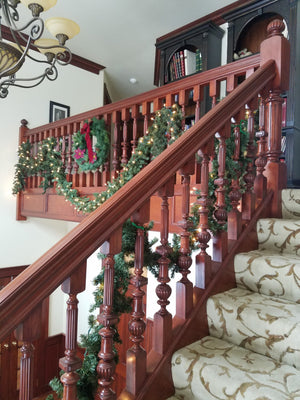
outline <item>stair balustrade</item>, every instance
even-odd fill
[[[113,309],[114,256],[121,250],[121,226],[130,217],[139,226],[136,242],[135,269],[132,281],[133,310],[129,328],[133,346],[127,351],[127,383],[119,399],[142,399],[165,398],[173,392],[169,363],[172,352],[184,343],[205,333],[207,329],[199,314],[209,294],[225,286],[232,287],[233,283],[223,276],[229,275],[232,256],[247,241],[257,219],[270,203],[272,215],[279,214],[279,190],[284,184],[284,163],[279,163],[279,147],[281,106],[280,91],[286,90],[286,75],[289,67],[285,62],[277,52],[264,45],[261,50],[268,48],[267,53],[245,59],[165,86],[156,90],[48,125],[30,130],[23,124],[20,137],[34,143],[44,138],[55,137],[64,150],[64,162],[69,179],[86,193],[102,187],[107,179],[118,175],[120,160],[125,163],[136,145],[139,135],[144,135],[149,125],[150,114],[166,102],[170,105],[178,94],[180,104],[185,107],[189,93],[193,89],[193,100],[196,106],[196,123],[96,210],[87,217],[44,255],[30,266],[0,292],[0,340],[15,329],[23,327],[23,338],[28,345],[24,358],[29,360],[22,373],[21,382],[25,380],[29,383],[21,386],[20,399],[31,399],[30,374],[32,357],[30,344],[36,332],[24,329],[31,317],[36,324],[36,312],[41,302],[63,283],[63,292],[69,293],[65,357],[59,362],[63,370],[64,400],[76,400],[76,369],[78,365],[74,352],[76,332],[77,295],[85,286],[78,281],[78,274],[84,279],[85,260],[102,245],[106,256],[103,262],[105,272],[104,297],[98,320],[102,327],[99,333],[102,339],[97,369],[98,383],[95,400],[111,400],[116,398],[112,385],[115,368],[113,345],[113,326],[119,320]],[[231,116],[245,115],[246,104],[250,110],[248,121],[250,133],[248,148],[249,162],[246,197],[251,199],[239,203],[235,194],[231,196],[234,207],[234,228],[229,241],[226,230],[215,236],[215,251],[212,260],[206,251],[210,236],[208,221],[208,209],[211,205],[208,191],[209,161],[214,153],[214,138],[219,142],[217,187],[214,218],[222,224],[226,224],[225,191],[227,183],[231,185],[232,191],[238,191],[237,182],[226,182],[225,141],[231,131]],[[156,249],[160,255],[157,291],[159,308],[154,318],[153,347],[147,354],[141,344],[145,328],[143,304],[144,287],[147,283],[141,272],[143,264],[143,244],[142,227],[149,219],[149,200],[156,192],[161,198],[161,245]],[[107,124],[111,125],[113,154],[111,162],[104,171],[87,174],[74,170],[70,149],[72,132],[78,130],[84,121],[103,116]],[[181,242],[179,265],[182,278],[178,285],[176,315],[173,319],[167,308],[170,294],[168,270],[170,248],[167,239],[169,229],[168,198],[173,196],[176,172],[182,178]],[[264,127],[260,123],[260,130],[265,129],[268,135],[266,172],[269,194],[252,213],[255,198],[253,190],[254,136],[252,107],[258,96],[267,94],[263,99],[266,110]],[[196,285],[194,289],[188,279],[190,250],[187,238],[190,201],[188,193],[190,177],[193,171],[195,152],[201,155],[201,194],[198,200],[200,221],[197,235],[200,251],[196,258]],[[204,85],[209,85],[214,107],[200,119],[199,110]],[[273,24],[272,46],[284,48],[289,44],[281,35],[282,25]],[[229,81],[228,96],[217,104],[219,83],[223,80]],[[37,179],[30,177],[26,192],[37,189]],[[238,211],[243,215],[244,207],[249,211],[241,231]],[[24,218],[27,212],[18,204],[19,217]],[[248,78],[236,87],[237,77],[242,75]],[[259,158],[265,158],[264,146],[260,145]],[[264,170],[263,162],[259,162],[258,178]],[[238,134],[236,130],[236,153],[239,145]],[[137,129],[141,121],[142,133]],[[128,130],[132,124],[132,136]],[[263,61],[258,69],[260,57]]]

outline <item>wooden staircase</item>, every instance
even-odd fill
[[[152,111],[158,110],[164,103],[169,108],[176,98],[185,115],[192,92],[196,124],[97,209],[87,216],[81,215],[73,207],[62,207],[62,197],[55,194],[55,188],[47,190],[46,196],[41,193],[39,176],[29,177],[25,191],[18,195],[17,217],[38,216],[61,218],[82,222],[0,292],[0,340],[15,329],[17,339],[24,341],[20,371],[20,399],[32,399],[32,375],[33,349],[31,344],[39,335],[39,321],[41,317],[41,302],[59,286],[68,296],[65,356],[59,361],[64,373],[61,379],[64,385],[64,400],[76,399],[77,370],[82,363],[76,355],[77,305],[77,294],[84,290],[86,259],[104,243],[107,251],[103,265],[105,270],[104,297],[98,320],[103,326],[99,333],[102,339],[97,370],[99,383],[94,399],[109,400],[117,398],[111,387],[115,369],[113,345],[113,324],[119,320],[113,309],[114,255],[120,252],[122,225],[130,216],[138,227],[135,267],[133,278],[133,310],[129,325],[132,347],[126,351],[126,386],[120,395],[119,399],[167,399],[174,391],[171,375],[170,361],[174,351],[208,334],[205,309],[207,299],[212,295],[234,287],[233,257],[237,252],[255,250],[257,243],[255,228],[257,220],[262,217],[277,217],[280,213],[281,201],[280,194],[286,183],[286,165],[279,161],[281,133],[281,92],[287,90],[289,63],[289,43],[281,34],[284,24],[276,19],[269,27],[269,37],[262,45],[260,55],[193,76],[139,96],[28,131],[25,122],[20,129],[20,142],[28,138],[33,145],[45,138],[54,137],[64,150],[64,165],[71,181],[81,194],[92,196],[93,192],[103,190],[106,182],[119,174],[121,150],[124,163],[129,156],[130,142],[134,147],[138,139],[146,134]],[[249,138],[247,153],[249,161],[245,178],[246,190],[241,199],[237,182],[232,185],[232,210],[228,216],[228,229],[214,236],[214,252],[212,260],[206,251],[211,235],[208,228],[208,196],[209,160],[214,157],[214,137],[219,141],[219,151],[216,156],[219,164],[214,217],[223,225],[227,218],[225,203],[225,158],[226,140],[231,132],[231,116],[238,122],[244,117],[247,110]],[[176,192],[181,200],[182,212],[171,220],[171,229],[178,220],[186,221],[190,203],[190,182],[202,191],[198,200],[200,223],[197,237],[200,250],[196,258],[196,282],[195,287],[188,279],[190,252],[187,241],[188,227],[185,222],[175,229],[181,233],[180,268],[182,278],[177,284],[176,316],[172,317],[167,308],[169,302],[168,245],[166,240],[169,230],[169,204],[176,204]],[[102,171],[82,175],[72,168],[71,146],[72,135],[86,119],[102,116],[113,132],[113,158]],[[153,319],[152,347],[148,354],[141,345],[145,328],[142,286],[146,283],[141,274],[143,263],[142,225],[149,221],[149,208],[152,201],[160,206],[160,218],[155,214],[156,229],[161,230],[161,241],[157,293],[159,308]],[[221,80],[227,82],[227,97],[200,119],[200,105],[205,86],[209,86],[211,98],[218,99]],[[257,108],[260,112],[259,149],[257,158],[255,154],[254,112]],[[200,151],[202,162],[195,162],[195,154]],[[240,76],[246,78],[242,84],[236,85]],[[198,171],[195,176],[191,164]],[[236,147],[239,142],[237,130]],[[142,121],[142,130],[137,129]]]

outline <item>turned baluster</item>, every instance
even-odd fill
[[[248,122],[247,127],[249,138],[247,148],[247,155],[248,161],[246,170],[246,174],[244,176],[244,180],[246,184],[246,189],[243,195],[242,200],[242,218],[246,220],[251,220],[255,207],[255,194],[253,191],[253,186],[255,178],[254,167],[254,160],[256,153],[256,148],[254,140],[255,135],[254,128],[254,119],[253,108],[251,105],[248,111]]]
[[[237,124],[234,128],[234,144],[235,142],[233,160],[236,165],[236,177],[232,179],[231,190],[229,194],[229,198],[231,203],[232,208],[228,215],[228,239],[237,240],[241,232],[242,228],[242,217],[241,213],[238,209],[239,201],[240,203],[241,195],[239,181],[240,175],[239,171],[240,171],[239,165],[240,151],[240,129]]]
[[[155,112],[159,110],[163,107],[164,103],[164,99],[160,98],[155,98],[153,101],[153,112]]]
[[[213,139],[209,144],[202,148],[200,152],[202,157],[201,172],[200,198],[195,202],[199,207],[198,211],[199,217],[199,226],[197,235],[198,243],[199,241],[200,253],[196,257],[196,273],[195,286],[199,288],[206,288],[211,279],[212,273],[212,264],[211,257],[207,253],[208,244],[211,238],[208,222],[210,200],[208,196],[209,169],[210,153],[213,151],[214,143]]]
[[[66,168],[66,137],[63,135],[61,139],[62,143],[61,150],[61,160],[64,168]]]
[[[79,167],[75,159],[74,158],[73,165],[72,183],[73,188],[74,187],[78,187],[79,185],[79,175],[78,173]],[[73,126],[74,132],[77,132],[79,129],[80,131],[80,122],[75,122]]]
[[[216,80],[212,80],[214,81],[210,81],[209,86],[209,95],[212,99],[212,103],[211,108],[213,108],[215,107],[217,103],[217,99],[219,98],[220,94],[220,82]]]
[[[227,77],[226,84],[226,91],[228,95],[230,93],[237,87],[238,83],[238,77],[236,75],[232,74]]]
[[[128,123],[130,118],[130,114],[129,109],[125,108],[123,109],[122,110],[121,115],[123,123],[123,133],[122,152],[122,156],[121,161],[123,165],[127,164],[128,163],[129,155],[129,153],[128,155],[130,144],[129,146]]]
[[[225,199],[227,179],[225,179],[225,169],[226,149],[225,136],[219,133],[216,133],[215,137],[219,140],[218,167],[218,178],[213,182],[217,185],[217,189],[215,190],[216,200],[215,207],[214,216],[221,228],[214,236],[213,241],[213,261],[222,261],[227,253],[228,249],[227,232],[222,229],[226,223],[227,219],[227,212],[226,208]],[[231,124],[227,124],[226,128],[230,133],[231,128]]]
[[[188,230],[190,228],[191,224],[189,220],[190,198],[190,175],[193,175],[194,171],[194,161],[192,160],[180,169],[179,173],[182,177],[182,220],[178,223],[182,229],[181,238],[180,254],[178,260],[179,270],[182,275],[182,277],[180,281],[176,283],[176,314],[179,318],[186,319],[193,306],[193,284],[188,280],[189,269],[192,263],[189,241],[190,234]]]
[[[165,101],[165,107],[167,108],[171,108],[172,106],[175,102],[175,95],[170,93],[169,92],[166,96]]]
[[[72,180],[72,174],[71,176],[72,169],[72,165],[73,161],[72,156],[72,136],[73,124],[68,124],[67,127],[67,144],[68,142],[67,152],[66,157],[67,155],[66,173],[66,177],[68,182],[71,182]]]
[[[281,136],[282,114],[282,106],[283,100],[279,95],[289,89],[290,46],[289,42],[282,34],[285,27],[283,21],[279,19],[275,19],[267,26],[268,38],[261,43],[260,53],[261,55],[261,66],[269,59],[273,59],[276,64],[276,75],[273,81],[271,89],[265,103],[265,128],[268,135],[267,154],[267,162],[264,174],[267,179],[267,188],[273,190],[273,195],[271,203],[271,216],[276,217],[281,215],[281,189],[286,188],[287,178],[287,170],[285,162],[280,162],[279,158],[281,154]]]
[[[168,273],[168,269],[170,261],[167,256],[172,251],[168,244],[169,222],[169,214],[168,197],[173,196],[174,190],[173,180],[171,180],[158,191],[158,195],[160,196],[162,201],[161,206],[161,245],[156,248],[156,252],[161,256],[158,261],[159,267],[159,273],[158,280],[159,284],[156,289],[156,294],[159,299],[157,303],[160,305],[160,310],[154,314],[153,329],[153,349],[158,353],[163,355],[172,339],[172,316],[166,308],[169,303],[168,299],[171,294],[171,289],[168,283],[170,280]]]
[[[185,90],[180,90],[179,95],[178,103],[181,107],[182,119],[182,128],[184,131],[185,127],[185,123],[186,109],[185,111],[186,106],[188,103],[189,96],[189,92]]]
[[[116,178],[118,176],[118,172],[120,169],[120,158],[119,160],[120,154],[120,129],[121,115],[119,111],[114,111],[112,115],[112,121],[114,125],[113,140],[113,145],[112,143],[113,151],[113,158],[112,163],[113,169],[112,174],[112,178]]]
[[[23,342],[21,349],[20,370],[20,383],[19,400],[31,400],[33,397],[33,388],[34,354],[34,349],[33,342],[37,340],[40,337],[41,333],[42,305],[38,305],[31,313],[29,317],[18,326],[14,333],[17,340]]]
[[[102,186],[104,186],[110,179],[110,150],[106,161],[104,164],[102,174]],[[106,127],[109,133],[111,130],[111,123],[112,115],[110,114],[104,114],[103,118],[104,118],[105,123]],[[101,186],[101,175],[100,171],[96,171],[95,174],[95,186]]]
[[[132,318],[129,323],[130,340],[133,342],[133,346],[126,352],[126,390],[135,396],[139,392],[146,377],[146,350],[140,345],[144,339],[143,334],[145,330],[146,326],[144,319],[145,315],[143,308],[143,300],[145,293],[141,288],[148,283],[148,279],[143,276],[144,250],[144,232],[143,225],[149,221],[150,209],[150,204],[148,201],[142,208],[136,211],[132,217],[132,222],[138,226],[135,248],[135,254],[134,273],[131,279],[131,283],[133,287],[132,296],[133,300],[132,309]]]
[[[115,331],[113,328],[118,322],[118,318],[114,313],[113,306],[114,284],[114,255],[119,253],[121,251],[122,229],[117,229],[110,238],[109,241],[104,243],[101,248],[101,252],[106,255],[105,259],[103,261],[104,273],[104,285],[103,304],[100,309],[100,313],[97,317],[99,324],[103,326],[100,330],[99,333],[101,337],[101,348],[98,354],[99,360],[97,367],[98,381],[98,385],[94,400],[116,400],[116,395],[111,387],[115,370],[115,353],[113,349],[113,339]]]
[[[66,323],[65,352],[65,356],[59,360],[59,366],[64,372],[60,379],[64,386],[63,395],[63,400],[77,400],[77,391],[76,386],[79,376],[76,370],[80,368],[82,364],[82,362],[80,358],[76,356],[77,342],[78,311],[78,303],[77,294],[83,292],[85,289],[86,273],[86,261],[84,261],[75,271],[72,276],[65,280],[61,286],[63,292],[69,295],[67,302]]]
[[[28,122],[26,119],[22,119],[21,121],[21,125],[19,129],[19,147],[25,140],[26,142],[26,132],[28,129],[28,125],[27,127]],[[16,220],[19,221],[26,220],[27,218],[21,215],[21,210],[22,206],[21,201],[21,195],[20,191],[17,195],[16,206]],[[26,179],[26,189],[28,186],[28,179]]]
[[[27,187],[28,189],[36,187],[34,185],[34,176],[29,176],[27,180]],[[33,137],[31,134],[28,139],[30,144],[32,145],[30,146],[33,146]],[[33,148],[31,147],[30,156],[28,157],[33,157]]]
[[[139,105],[136,104],[132,106],[132,110],[131,112],[133,120],[132,135],[132,139],[131,143],[132,145],[132,151],[134,152],[138,144],[138,126],[137,121],[139,114]]]
[[[195,109],[195,123],[199,121],[201,114],[201,102],[203,101],[204,97],[204,86],[200,86],[198,85],[193,88],[193,100],[196,104]]]
[[[267,162],[266,153],[266,144],[267,144],[265,128],[264,123],[264,113],[265,113],[263,100],[260,97],[259,112],[259,130],[255,136],[259,138],[258,143],[257,153],[257,157],[255,161],[256,169],[256,175],[254,183],[254,193],[255,191],[257,201],[261,201],[265,197],[267,189],[267,179],[263,174]]]
[[[144,137],[147,133],[149,124],[150,114],[150,103],[148,102],[143,102],[142,105],[142,115],[144,116],[143,133]]]

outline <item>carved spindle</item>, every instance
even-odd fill
[[[95,172],[95,177],[96,181],[95,182],[95,186],[101,186],[101,180],[100,176],[102,175],[102,186],[104,186],[110,179],[110,152],[109,152],[107,160],[104,164],[103,170],[101,175],[100,171]],[[104,114],[103,117],[105,121],[106,128],[110,133],[111,129],[112,115],[110,114]]]
[[[122,156],[121,160],[122,164],[126,164],[128,163],[129,155],[129,153],[128,155],[130,144],[129,146],[128,123],[130,118],[130,114],[128,109],[126,108],[124,109],[122,109],[122,114],[121,112],[123,124],[123,133],[122,152]]]
[[[230,93],[237,87],[238,83],[238,77],[236,75],[232,74],[227,77],[226,84],[226,91],[228,95]]]
[[[62,141],[61,154],[61,158],[63,166],[66,167],[66,146],[67,148],[66,143],[66,138],[64,135],[61,139]]]
[[[212,103],[211,107],[213,108],[216,106],[218,97],[220,96],[220,82],[215,80],[211,81],[210,80],[209,87],[209,94],[212,99]]]
[[[143,102],[142,105],[142,113],[144,117],[143,133],[144,137],[147,133],[149,124],[150,114],[150,103],[146,102]]]
[[[133,137],[131,142],[132,146],[132,151],[134,151],[138,144],[138,128],[137,121],[139,114],[139,107],[136,103],[132,108],[133,127],[132,130],[132,137]]]
[[[185,127],[185,123],[186,109],[185,111],[186,106],[188,103],[189,96],[189,92],[185,90],[180,90],[179,95],[178,103],[181,107],[182,119],[182,128],[184,131]]]
[[[112,143],[113,151],[113,158],[112,163],[113,169],[112,174],[112,178],[116,178],[118,176],[118,172],[116,172],[120,170],[120,125],[121,117],[120,112],[116,111],[114,111],[112,115],[112,121],[114,125],[113,140],[113,145]]]
[[[257,201],[261,201],[265,197],[267,190],[267,179],[263,174],[267,162],[266,153],[266,146],[267,142],[265,129],[264,122],[264,113],[265,113],[263,101],[261,97],[259,107],[259,130],[255,136],[259,138],[258,143],[257,153],[257,157],[255,161],[256,169],[256,175],[254,183],[254,193],[255,191]]]
[[[282,34],[285,27],[284,22],[279,19],[275,19],[267,26],[268,38],[262,42],[260,51],[261,57],[261,65],[271,58],[276,62],[276,75],[273,81],[271,90],[265,102],[265,128],[268,135],[267,158],[267,162],[264,174],[267,179],[267,189],[272,189],[274,194],[271,203],[271,216],[276,217],[281,216],[281,190],[287,185],[287,170],[285,162],[280,162],[279,158],[281,154],[281,136],[282,114],[282,106],[283,100],[280,94],[289,89],[290,51],[290,46],[289,42]]]
[[[159,299],[158,302],[160,310],[154,314],[153,329],[153,349],[160,354],[163,354],[166,350],[172,339],[172,315],[168,312],[166,308],[169,303],[168,299],[171,294],[171,289],[168,283],[170,280],[168,273],[168,269],[170,261],[167,256],[172,251],[168,244],[169,222],[169,214],[168,197],[172,197],[174,189],[173,182],[171,179],[169,182],[160,189],[158,193],[162,200],[161,207],[161,245],[156,248],[156,252],[162,257],[158,260],[159,266],[159,275],[158,280],[159,284],[156,289],[156,293]]]
[[[200,86],[198,85],[193,88],[193,100],[196,104],[195,109],[195,122],[198,122],[200,118],[201,114],[201,110],[200,105],[204,98],[204,86]]]
[[[256,148],[254,140],[255,133],[254,130],[254,115],[251,106],[248,110],[248,124],[247,131],[248,129],[249,138],[247,148],[247,157],[249,161],[247,165],[246,172],[244,176],[244,180],[246,184],[246,189],[243,195],[242,200],[242,218],[249,221],[252,217],[255,207],[255,195],[253,191],[253,187],[255,178],[254,161],[256,153]]]
[[[128,326],[129,326],[130,338],[134,345],[126,352],[126,387],[127,391],[134,395],[138,394],[146,377],[146,351],[141,345],[144,338],[143,336],[146,326],[144,319],[145,315],[143,308],[143,300],[145,293],[141,288],[148,283],[148,279],[143,276],[144,254],[144,234],[143,224],[149,221],[150,209],[150,204],[148,201],[141,209],[135,212],[131,220],[138,226],[135,248],[135,255],[134,274],[131,280],[131,283],[133,287],[132,296],[133,300],[132,309],[132,318]]]
[[[17,340],[24,342],[21,348],[20,371],[20,385],[19,400],[31,400],[33,397],[33,382],[34,360],[34,347],[32,343],[38,339],[39,339],[41,333],[42,307],[40,304],[30,315],[25,321],[18,326],[14,333]]]
[[[114,255],[119,253],[121,251],[122,229],[119,229],[112,235],[109,241],[104,243],[101,248],[102,253],[106,254],[106,258],[103,260],[104,274],[104,287],[103,304],[101,308],[101,313],[97,316],[98,323],[104,326],[99,332],[101,339],[101,348],[98,354],[99,360],[97,367],[98,381],[98,385],[94,400],[116,400],[116,395],[111,387],[115,370],[115,353],[113,349],[113,339],[115,331],[112,327],[118,323],[118,317],[114,314],[113,305],[114,283]]]
[[[72,182],[72,186],[74,187],[78,187],[79,185],[79,175],[78,173],[79,167],[77,163],[74,158],[73,165]],[[74,122],[73,128],[74,132],[77,132],[79,129],[80,131],[80,124],[81,123],[77,122],[75,124]]]
[[[73,126],[72,124],[68,124],[67,127],[67,152],[66,157],[67,155],[66,173],[68,182],[71,182],[72,178],[71,171],[72,173],[72,165],[73,161],[72,156],[72,134]]]
[[[214,142],[212,141],[210,144],[201,150],[202,161],[201,170],[201,176],[200,197],[196,203],[199,207],[198,214],[199,212],[199,227],[197,237],[200,249],[200,253],[196,257],[196,275],[195,286],[199,288],[206,288],[211,279],[212,273],[212,264],[211,257],[207,253],[208,244],[211,238],[211,235],[208,229],[209,227],[208,222],[209,208],[210,200],[208,196],[209,168],[209,161],[210,159],[209,154],[212,150]]]
[[[194,172],[194,159],[191,162],[187,163],[184,167],[180,169],[179,173],[182,177],[182,219],[179,223],[183,231],[181,234],[181,242],[179,259],[178,260],[179,270],[182,275],[182,277],[180,281],[176,283],[176,314],[179,318],[186,319],[190,312],[193,306],[193,284],[188,280],[189,269],[192,263],[191,252],[189,241],[189,237],[190,235],[188,230],[191,225],[189,219],[190,197],[190,177]]]
[[[240,203],[241,195],[239,181],[240,175],[239,171],[240,171],[239,165],[240,149],[240,129],[238,125],[234,129],[234,144],[235,142],[233,160],[236,165],[236,178],[232,179],[231,188],[229,195],[230,200],[232,208],[228,215],[228,239],[237,240],[241,232],[242,226],[242,217],[241,213],[238,209],[239,201]]]
[[[86,262],[83,262],[69,278],[63,282],[61,287],[63,292],[69,295],[67,302],[66,325],[65,350],[65,356],[59,360],[59,367],[65,372],[61,377],[61,381],[64,385],[63,400],[77,400],[77,393],[76,386],[79,376],[75,371],[81,367],[82,363],[80,358],[76,356],[77,342],[78,311],[78,303],[77,294],[85,290],[86,272]]]
[[[27,127],[28,122],[26,119],[22,119],[21,121],[21,125],[19,128],[19,147],[25,140],[26,142],[26,133],[28,129],[28,125]],[[26,220],[27,218],[21,215],[21,210],[22,206],[21,199],[22,194],[20,192],[17,194],[16,205],[16,220],[19,221]],[[27,180],[26,178],[26,188],[27,186],[28,178]]]
[[[219,141],[219,145],[218,162],[219,165],[218,170],[218,178],[213,182],[218,186],[215,191],[216,199],[214,215],[219,225],[224,226],[227,220],[227,213],[225,201],[225,197],[227,180],[225,178],[225,170],[226,148],[225,137],[217,132],[216,137]],[[213,257],[214,261],[222,261],[228,249],[227,240],[227,234],[224,230],[220,230],[217,234],[214,235],[213,246]]]

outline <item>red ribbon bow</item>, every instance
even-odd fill
[[[93,163],[93,152],[91,139],[90,134],[90,125],[87,123],[85,123],[81,129],[81,134],[85,134],[85,138],[88,152],[89,163]]]

